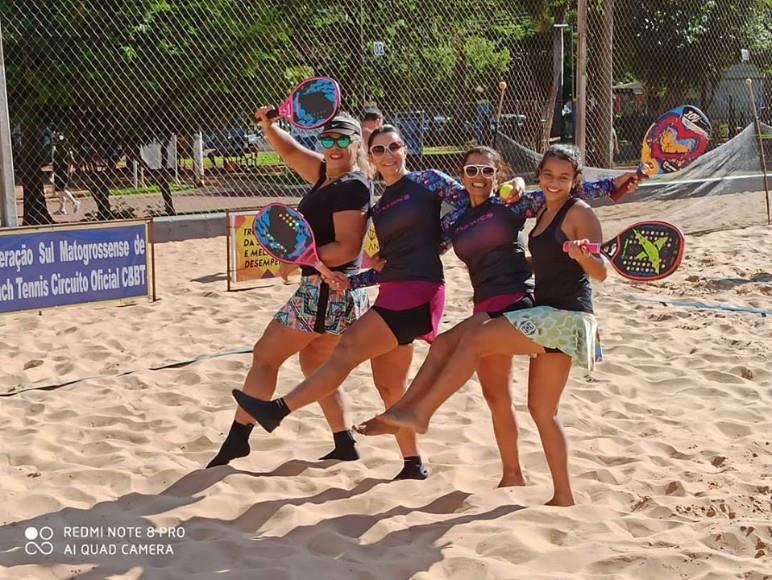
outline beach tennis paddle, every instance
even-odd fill
[[[254,220],[254,233],[256,238],[268,254],[280,262],[311,266],[319,271],[324,277],[329,278],[333,276],[332,272],[322,263],[317,254],[314,236],[310,226],[302,214],[296,209],[280,203],[274,203],[266,206],[259,211]]]
[[[706,115],[699,108],[689,105],[682,105],[662,114],[648,129],[643,140],[641,152],[641,161],[637,170],[638,175],[642,178],[679,171],[689,165],[707,150],[711,132],[711,125]],[[624,192],[620,191],[609,195],[614,202],[618,202],[624,196]]]
[[[622,231],[614,238],[602,244],[598,242],[584,245],[592,254],[603,254],[609,259],[612,266],[621,276],[634,281],[654,281],[662,279],[672,274],[680,264],[684,253],[685,241],[682,232],[675,226],[663,221],[647,221],[636,223]],[[564,242],[563,249],[567,253],[571,242]]]
[[[311,130],[322,126],[336,115],[340,107],[341,97],[340,87],[336,81],[328,77],[315,77],[303,81],[294,88],[288,98],[276,109],[269,111],[267,115],[269,119],[281,117],[300,129]]]
[[[706,151],[711,136],[711,125],[706,115],[699,108],[689,105],[683,105],[675,108],[660,116],[649,128],[643,140],[640,164],[638,170],[638,174],[650,176],[675,172],[685,168]]]

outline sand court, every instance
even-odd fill
[[[242,292],[225,292],[224,237],[160,244],[156,248],[158,302],[122,306],[98,305],[5,315],[0,320],[0,576],[14,578],[421,578],[638,578],[766,578],[772,574],[772,325],[772,230],[766,225],[721,229],[763,221],[763,193],[605,206],[599,210],[606,238],[639,218],[672,220],[688,234],[685,261],[673,277],[649,285],[632,284],[613,274],[595,289],[595,302],[606,359],[592,374],[574,367],[559,411],[570,443],[570,466],[579,505],[563,509],[543,507],[552,487],[538,436],[524,402],[528,360],[516,358],[513,391],[520,427],[521,461],[529,484],[523,488],[495,489],[501,470],[487,407],[475,378],[437,412],[428,433],[418,441],[433,473],[427,481],[388,482],[402,460],[390,438],[360,438],[361,461],[349,463],[319,462],[314,459],[329,449],[331,438],[318,405],[293,413],[271,437],[256,429],[252,436],[252,455],[221,468],[201,470],[216,452],[234,413],[230,389],[240,388],[249,364],[249,348],[295,287],[278,283]],[[367,365],[361,365],[343,385],[353,422],[366,419],[382,408]],[[471,311],[471,290],[463,264],[450,254],[444,258],[448,287],[444,329]],[[295,357],[281,370],[277,394],[285,392],[303,377]],[[418,342],[411,377],[426,354],[426,345]],[[63,535],[80,527],[89,533]]]

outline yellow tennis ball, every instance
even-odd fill
[[[498,87],[499,85],[499,90],[503,92],[503,91],[507,89],[507,83],[504,81],[500,81]]]
[[[525,184],[524,180],[520,177],[516,177],[512,182],[508,182],[502,185],[499,192],[500,197],[505,200],[512,196],[515,191],[522,194],[525,190]]]
[[[745,81],[746,85],[750,86],[751,84],[752,86],[752,79],[748,78],[746,78]]]

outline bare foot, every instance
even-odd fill
[[[386,412],[379,416],[383,422],[400,429],[407,429],[419,434],[424,434],[428,429],[428,421],[422,419],[417,415],[410,411],[398,411],[392,410]]]
[[[399,430],[399,428],[383,421],[381,416],[377,416],[365,422],[354,426],[353,430],[360,434],[367,436],[372,436],[388,434],[396,434]]]
[[[545,503],[545,505],[549,506],[566,507],[576,505],[572,494],[565,495],[560,495],[560,496],[556,494],[552,499]]]
[[[515,474],[507,474],[503,476],[497,487],[500,488],[506,487],[521,486],[526,486],[526,481],[522,473],[517,473]]]

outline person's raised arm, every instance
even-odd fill
[[[440,244],[440,253],[446,252],[450,247],[453,226],[469,205],[469,196],[464,187],[457,181],[446,174],[436,170],[428,170],[417,174],[417,179],[433,192],[441,204],[440,215],[440,222],[442,233],[442,238]]]
[[[582,182],[573,194],[576,198],[587,200],[608,197],[615,201],[619,201],[626,194],[636,190],[641,179],[636,172],[628,172],[614,179],[603,179],[592,182]],[[545,204],[544,193],[540,190],[522,191],[519,195],[515,194],[506,199],[498,197],[494,198],[494,202],[508,206],[512,212],[526,218],[536,217]]]
[[[268,141],[274,150],[289,167],[297,173],[306,181],[313,184],[319,180],[321,165],[324,159],[323,155],[307,148],[298,143],[291,135],[274,124],[275,119],[269,119],[267,114],[271,107],[262,107],[255,112],[255,118],[260,124]]]

